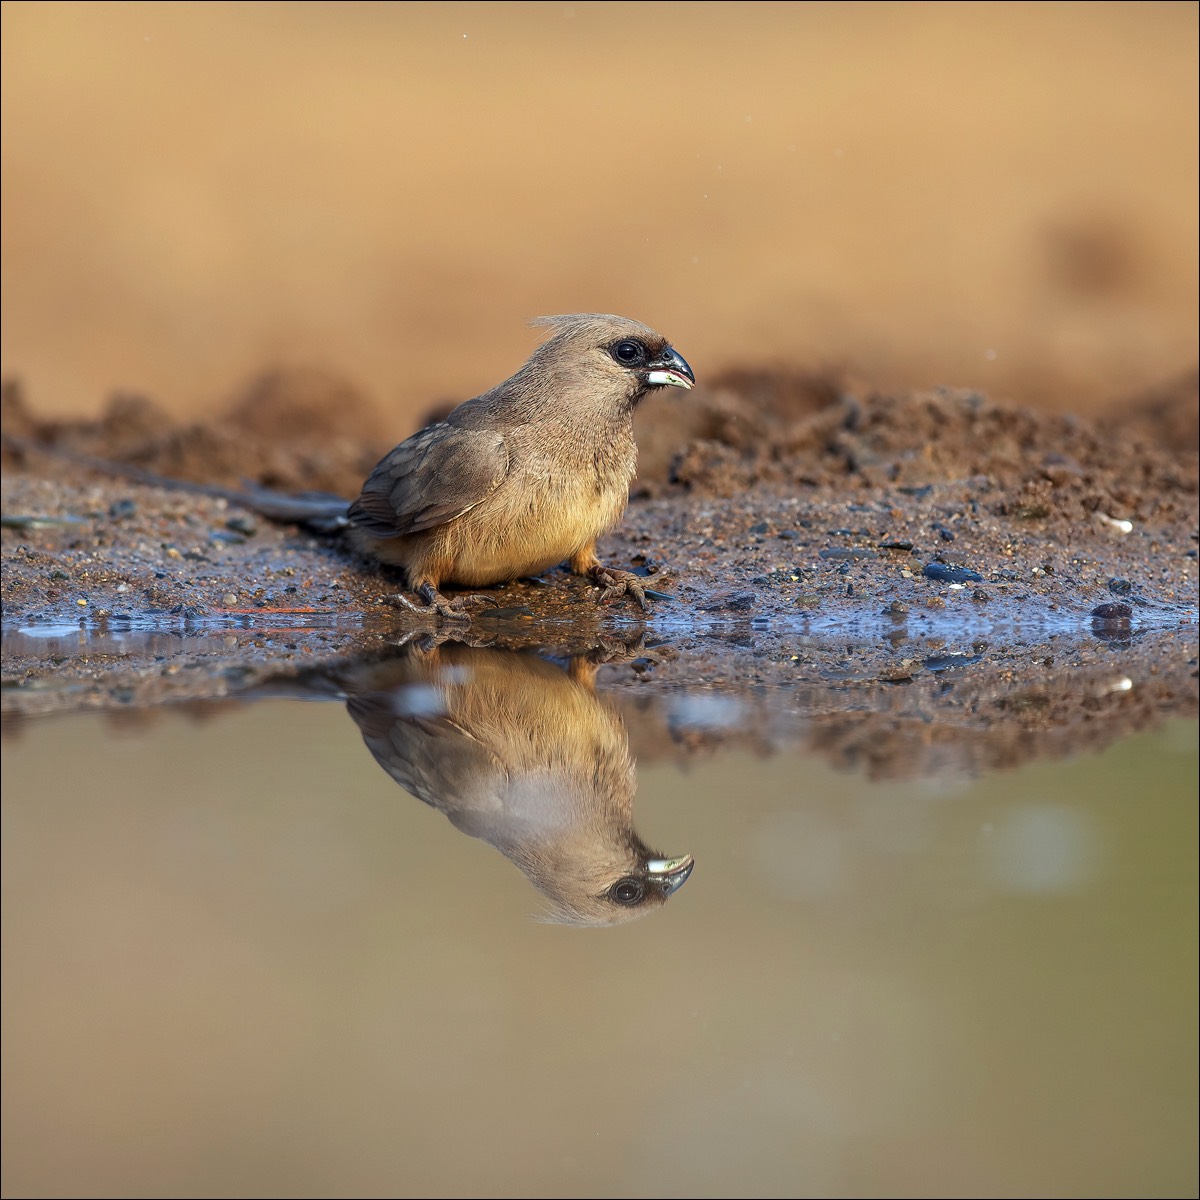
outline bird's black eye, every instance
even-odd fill
[[[628,877],[620,880],[610,888],[610,894],[613,900],[624,906],[633,906],[641,902],[645,893],[644,885],[637,879]]]
[[[628,338],[617,343],[612,348],[611,352],[613,356],[621,365],[629,367],[639,365],[645,361],[647,356],[645,347],[641,342]]]

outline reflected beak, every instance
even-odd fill
[[[646,864],[647,872],[660,886],[665,896],[671,895],[686,882],[694,866],[694,859],[690,854],[670,859],[651,859]]]
[[[673,348],[667,347],[660,355],[648,364],[647,382],[651,386],[671,386],[691,389],[695,383],[695,377],[689,365]]]

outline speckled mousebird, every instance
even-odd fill
[[[661,334],[636,321],[606,313],[541,317],[533,323],[552,332],[512,377],[454,409],[445,419],[418,431],[387,454],[371,473],[348,514],[356,547],[383,562],[403,568],[409,588],[425,602],[422,609],[401,595],[393,599],[414,610],[461,618],[460,604],[441,595],[443,584],[484,587],[538,574],[564,561],[574,573],[590,576],[600,587],[602,602],[629,593],[646,609],[645,585],[636,575],[604,566],[596,556],[596,540],[620,521],[637,461],[632,426],[634,408],[650,391],[671,386],[689,389],[695,384],[691,367]]]
[[[306,688],[319,691],[337,688],[377,763],[406,790],[444,814],[456,828],[491,845],[516,865],[545,898],[547,919],[577,925],[616,925],[660,909],[688,878],[694,865],[691,855],[668,856],[645,845],[633,826],[633,806],[637,783],[626,727],[614,706],[594,692],[597,664],[590,655],[572,658],[565,669],[535,654],[471,647],[450,642],[426,650],[410,643],[398,655],[314,671]]]

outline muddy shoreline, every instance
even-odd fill
[[[11,732],[28,716],[86,708],[128,713],[165,703],[216,704],[338,660],[441,637],[602,661],[601,685],[642,706],[643,753],[731,740],[745,745],[827,741],[830,755],[900,760],[900,742],[951,743],[977,767],[1102,741],[1172,714],[1197,712],[1197,476],[1195,376],[1128,403],[1099,421],[1029,412],[962,391],[896,396],[856,394],[844,380],[787,374],[732,374],[694,397],[651,402],[639,417],[640,472],[624,523],[600,546],[607,562],[641,571],[670,596],[645,615],[626,602],[598,608],[593,588],[561,571],[493,590],[497,605],[459,632],[385,604],[398,581],[333,540],[269,522],[225,500],[108,477],[61,456],[88,454],[183,480],[351,492],[385,445],[376,414],[329,377],[268,375],[216,419],[182,426],[142,399],[119,398],[94,422],[40,422],[12,385],[5,391],[3,529],[4,717]],[[738,697],[738,720],[671,732],[669,697],[697,689]]]

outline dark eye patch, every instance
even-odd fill
[[[636,339],[622,339],[610,348],[611,356],[621,365],[627,367],[634,367],[642,365],[647,361],[647,350],[643,343]]]
[[[629,907],[640,903],[645,893],[645,887],[640,880],[631,877],[627,877],[618,881],[610,890],[610,895],[614,901],[623,906]]]

